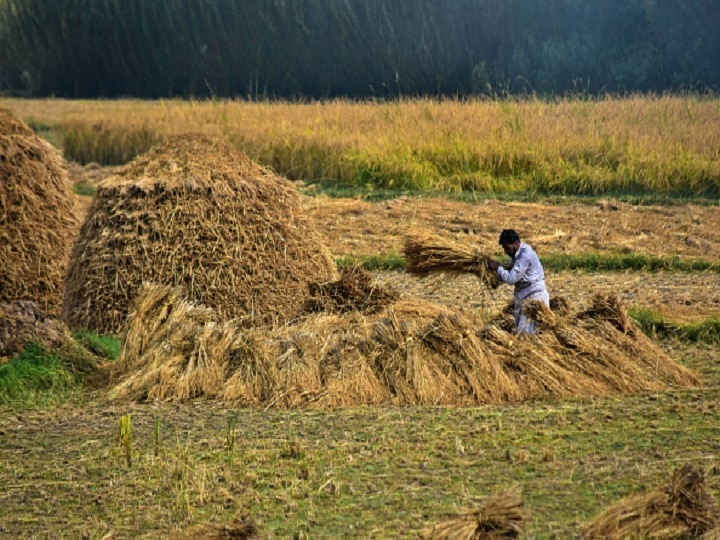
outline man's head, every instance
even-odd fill
[[[508,256],[512,257],[516,254],[520,247],[520,238],[519,234],[515,231],[511,229],[505,229],[500,233],[499,243],[502,247],[504,251]]]

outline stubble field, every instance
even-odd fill
[[[519,486],[529,515],[525,533],[533,538],[569,538],[577,535],[581,524],[619,498],[659,485],[679,466],[690,463],[703,469],[711,492],[720,497],[720,427],[716,419],[720,398],[718,354],[716,346],[665,341],[661,345],[673,358],[701,374],[706,384],[703,389],[601,399],[561,401],[551,399],[517,406],[461,408],[370,408],[324,411],[245,410],[203,401],[180,405],[104,403],[102,394],[87,395],[57,410],[4,411],[0,418],[0,480],[4,488],[1,498],[0,538],[101,538],[212,537],[204,525],[224,526],[242,514],[254,520],[262,538],[417,538],[418,533],[444,516],[475,508],[488,497],[508,487]],[[399,199],[371,204],[362,200],[305,197],[305,209],[323,233],[333,255],[358,257],[399,252],[404,232],[415,226],[493,251],[498,231],[513,226],[542,254],[600,251],[720,259],[720,215],[713,207],[638,207],[611,201],[582,204],[554,205],[491,202],[463,203],[442,199]],[[547,274],[551,293],[581,304],[597,292],[616,292],[630,305],[652,307],[677,319],[698,320],[719,313],[718,273],[605,273],[561,272]],[[393,270],[372,273],[381,284],[455,308],[492,314],[512,299],[509,287],[485,293],[473,277],[440,276],[420,279]],[[128,414],[132,422],[132,463],[118,436],[118,421]],[[89,198],[78,197],[78,212],[86,212]]]

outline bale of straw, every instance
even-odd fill
[[[183,287],[189,299],[213,308],[222,319],[236,318],[244,327],[283,324],[299,311],[307,298],[309,282],[336,279],[337,272],[329,253],[312,224],[303,213],[298,193],[289,182],[262,168],[224,142],[202,136],[186,135],[172,138],[136,159],[102,182],[73,251],[63,299],[63,318],[72,326],[80,326],[106,333],[120,333],[130,304],[143,281]]]
[[[258,525],[252,517],[242,515],[229,524],[223,525],[198,525],[173,535],[176,540],[257,540],[260,538]]]
[[[489,498],[478,510],[453,516],[427,529],[421,533],[421,537],[427,540],[494,540],[520,538],[523,534],[524,526],[527,519],[527,513],[523,503],[520,491],[516,486]]]
[[[383,287],[373,283],[372,277],[368,271],[358,265],[356,266],[343,268],[339,280],[335,281],[319,283],[311,283],[309,287],[310,296],[301,313],[315,313],[319,312],[334,313],[344,313],[350,311],[359,311],[369,313],[374,313],[399,299],[399,293],[391,288]]]
[[[216,313],[210,308],[199,306],[181,297],[180,291],[176,288],[145,282],[139,290],[128,319],[120,354],[111,369],[110,379],[118,382],[109,392],[109,399],[135,399],[183,400],[200,396],[213,397],[218,395],[228,375],[229,351],[235,337],[235,330],[231,324],[218,322]]]
[[[433,272],[460,273],[471,273],[476,275],[485,286],[496,289],[501,283],[496,272],[491,271],[487,266],[488,257],[467,246],[425,231],[413,231],[405,237],[402,250],[406,260],[406,272],[423,277]]]
[[[666,483],[647,492],[629,496],[612,505],[582,527],[582,534],[585,539],[600,539],[649,538],[657,539],[696,538],[715,528],[720,518],[717,505],[707,488],[702,470],[688,464],[675,471]]]
[[[34,135],[31,130],[4,110],[0,110],[0,219],[0,301],[10,302],[19,300],[34,301],[47,316],[55,317],[61,313],[63,281],[76,231],[75,203],[60,154],[51,146]]]

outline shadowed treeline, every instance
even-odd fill
[[[714,0],[665,0],[659,3],[642,0],[435,0],[225,0],[143,2],[139,0],[0,0],[0,91],[29,96],[95,97],[244,96],[256,98],[395,97],[399,95],[540,94],[696,90],[718,89],[720,79],[720,8]]]

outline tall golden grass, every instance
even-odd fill
[[[22,119],[50,124],[74,142],[73,154],[66,158],[90,161],[93,154],[83,150],[83,136],[87,147],[94,145],[92,125],[121,133],[148,133],[146,137],[119,136],[106,138],[109,144],[120,145],[192,131],[226,138],[251,158],[292,179],[327,180],[341,185],[424,190],[590,194],[616,192],[703,195],[720,195],[720,100],[690,96],[636,96],[626,98],[541,100],[448,100],[416,99],[391,102],[366,102],[338,101],[298,103],[276,102],[159,100],[79,101],[0,99],[0,106],[6,106]],[[126,155],[125,148],[104,152],[114,155]]]

